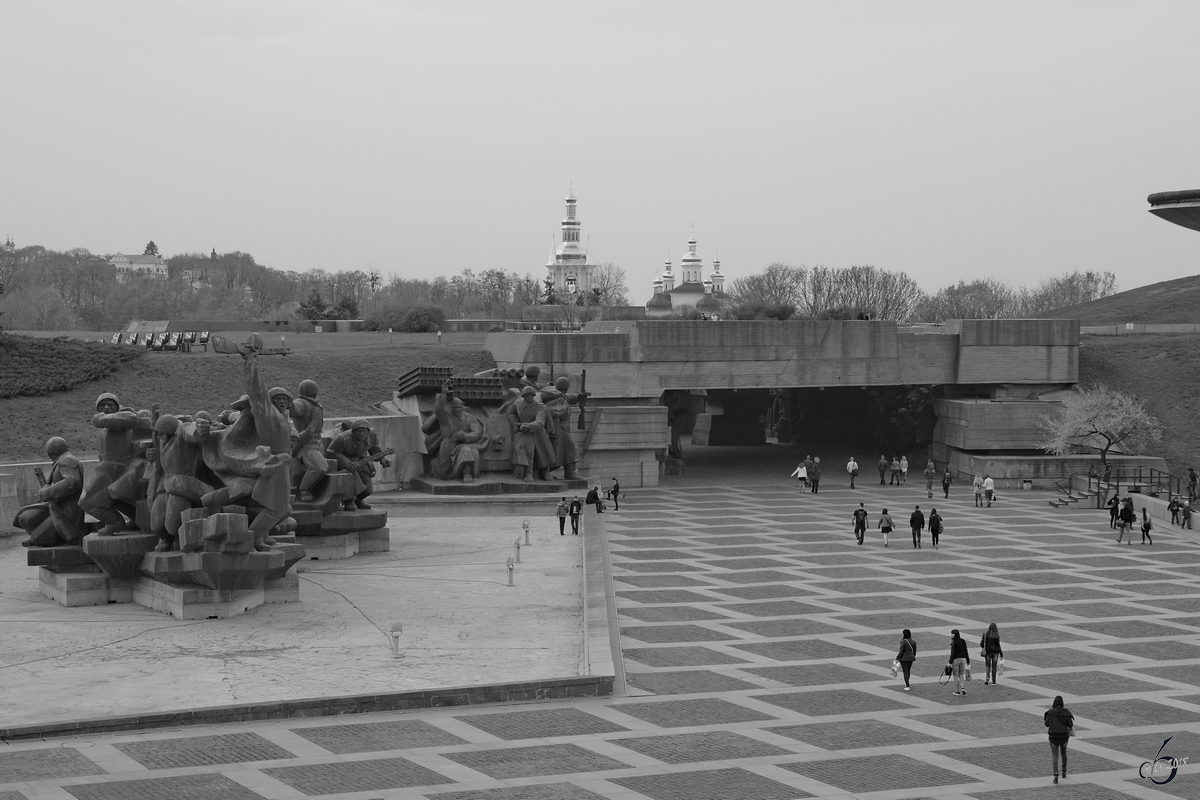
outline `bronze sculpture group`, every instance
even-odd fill
[[[53,464],[35,503],[21,509],[13,522],[29,534],[26,546],[47,547],[78,544],[91,531],[106,537],[136,528],[159,536],[158,552],[180,549],[180,529],[190,508],[215,512],[232,506],[246,509],[254,550],[268,550],[276,543],[272,536],[296,530],[292,503],[309,504],[328,471],[328,460],[337,461],[338,469],[354,474],[355,494],[344,501],[344,510],[369,509],[364,499],[371,494],[375,463],[391,464],[366,420],[355,420],[326,444],[320,435],[324,420],[315,381],[302,381],[296,399],[284,387],[267,388],[258,359],[263,343],[256,335],[240,348],[247,391],[215,419],[205,411],[180,415],[122,407],[117,396],[106,392],[98,397],[92,422],[99,431],[100,463],[86,473],[62,437],[52,437],[45,446]],[[188,540],[181,549],[199,549],[202,545]],[[86,522],[85,513],[100,521],[97,527]]]

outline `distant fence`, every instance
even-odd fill
[[[1126,323],[1121,325],[1099,326],[1080,326],[1080,335],[1099,335],[1106,336],[1141,334],[1191,334],[1200,333],[1200,325],[1194,324],[1148,324]]]

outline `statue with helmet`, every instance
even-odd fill
[[[298,480],[297,489],[298,500],[310,503],[314,498],[314,489],[328,472],[328,465],[322,440],[322,430],[324,423],[324,411],[317,398],[318,386],[314,380],[306,379],[300,383],[298,397],[293,401],[291,415],[297,434],[292,453]]]
[[[160,552],[174,549],[178,537],[184,511],[202,506],[204,496],[214,491],[214,486],[201,477],[202,471],[211,474],[205,467],[202,448],[214,427],[211,418],[206,411],[199,411],[191,420],[170,414],[162,414],[154,421],[154,444],[145,454],[151,465],[148,498],[150,505],[150,531],[160,538],[156,550]]]
[[[102,535],[111,535],[130,528],[136,519],[136,505],[142,495],[141,486],[147,463],[144,456],[152,426],[149,412],[143,415],[121,405],[116,395],[104,392],[97,399],[92,424],[101,431],[99,438],[99,452],[100,462],[87,479],[78,505],[105,525],[98,533]]]
[[[67,442],[63,438],[55,436],[46,441],[45,450],[52,463],[49,475],[45,477],[39,468],[36,473],[41,484],[38,494],[38,502],[21,508],[13,521],[14,525],[26,531],[29,537],[24,546],[49,547],[78,544],[90,531],[79,503],[84,483],[83,469],[76,457],[70,453]]]
[[[373,493],[373,478],[376,474],[375,461],[387,468],[391,463],[386,454],[379,446],[378,439],[364,418],[356,418],[345,424],[348,429],[334,436],[325,451],[326,457],[337,462],[340,471],[352,473],[355,480],[355,499],[344,501],[344,510],[368,510],[372,507],[364,501]]]
[[[544,405],[538,401],[538,389],[526,384],[521,390],[521,398],[509,406],[507,415],[513,430],[513,477],[528,482],[538,479],[547,480],[547,472],[555,463],[555,453],[547,431],[547,413]]]
[[[578,449],[570,430],[571,406],[579,402],[580,394],[569,392],[570,384],[569,378],[564,376],[557,378],[553,385],[544,387],[541,393],[541,399],[546,409],[547,433],[552,443],[555,456],[552,469],[563,468],[565,480],[577,480],[576,467],[578,460]]]

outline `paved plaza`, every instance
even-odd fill
[[[612,698],[269,722],[19,743],[0,749],[0,800],[195,800],[320,797],[461,800],[787,800],[797,798],[1036,800],[1200,797],[1200,622],[1200,548],[1193,533],[1159,527],[1153,546],[1117,546],[1105,512],[1051,510],[1044,492],[1007,491],[993,508],[977,509],[962,485],[930,501],[922,484],[882,488],[867,475],[852,492],[844,475],[831,475],[816,496],[779,477],[742,486],[690,477],[656,489],[629,491],[619,510],[594,519],[589,535],[605,522],[617,597],[626,693]],[[1043,712],[1059,693],[1077,718],[1066,781],[1052,786]],[[953,627],[961,629],[978,672],[964,697],[938,683]],[[938,508],[946,521],[941,550],[912,548],[906,522],[915,504]],[[988,622],[999,624],[1007,668],[997,686],[983,686],[978,642]],[[920,648],[910,693],[888,671],[906,626]],[[1154,758],[1161,753],[1189,762],[1161,786],[1139,777],[1139,765]],[[849,517],[861,499],[872,515],[866,545],[856,545]],[[875,523],[885,505],[900,525],[885,549]]]

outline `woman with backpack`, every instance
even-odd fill
[[[1052,756],[1053,783],[1057,784],[1059,779],[1058,759],[1061,751],[1062,763],[1061,775],[1064,780],[1067,776],[1067,742],[1073,734],[1073,714],[1065,708],[1062,696],[1056,696],[1050,709],[1044,713],[1044,722],[1048,730],[1048,735]]]

